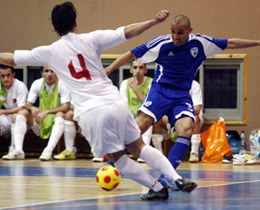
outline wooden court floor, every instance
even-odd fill
[[[191,164],[187,162],[183,162],[178,169],[179,174],[195,181],[199,184],[198,188],[189,194],[180,192],[170,192],[169,200],[165,202],[151,202],[141,201],[139,197],[140,193],[147,191],[147,188],[141,186],[123,176],[119,186],[116,190],[108,192],[102,190],[96,185],[95,177],[97,170],[105,163],[92,163],[90,159],[81,159],[73,161],[56,161],[42,162],[37,159],[27,159],[19,161],[6,161],[0,160],[0,209],[24,210],[57,209],[75,210],[84,209],[140,209],[144,210],[157,209],[200,209],[210,210],[229,209],[260,209],[260,165],[250,166],[234,166],[231,164]],[[158,176],[158,173],[154,172],[145,164],[142,165],[154,176]]]

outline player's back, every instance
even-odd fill
[[[64,83],[70,91],[75,108],[75,114],[76,116],[86,110],[102,105],[111,103],[121,98],[119,92],[115,86],[113,86],[112,81],[109,79],[104,71],[101,60],[99,51],[89,35],[90,34],[81,34],[81,35],[70,33],[68,35],[64,36],[58,41],[54,43],[53,50],[53,55],[49,63],[50,67],[54,69],[57,75]]]

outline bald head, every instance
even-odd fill
[[[183,15],[178,15],[176,16],[175,16],[172,22],[174,24],[178,25],[182,24],[186,24],[188,30],[191,26],[190,21],[190,20],[187,16]]]

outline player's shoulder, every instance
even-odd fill
[[[22,88],[26,87],[27,88],[24,82],[21,81],[15,78],[14,81],[14,83],[18,88]]]
[[[194,40],[203,41],[207,41],[211,42],[215,39],[213,37],[206,35],[202,35],[198,33],[196,34],[190,34],[189,36],[189,40]]]
[[[34,82],[33,82],[31,87],[37,88],[35,87],[41,87],[42,84],[44,80],[43,78],[39,78],[39,79],[34,80]]]
[[[152,48],[156,46],[161,43],[165,43],[172,42],[172,38],[170,34],[166,34],[168,35],[163,35],[157,36],[151,39],[146,43],[146,47],[148,48]]]

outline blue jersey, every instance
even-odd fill
[[[197,34],[190,34],[188,40],[186,44],[181,46],[175,46],[172,39],[171,34],[163,36],[158,36],[152,39],[146,43],[130,51],[134,53],[139,63],[149,63],[154,61],[158,64],[154,78],[153,83],[157,83],[179,89],[190,90],[192,82],[197,71],[200,65],[204,62],[207,57],[215,55],[219,53],[224,50],[227,46],[227,39],[215,39],[210,37],[204,36]]]

